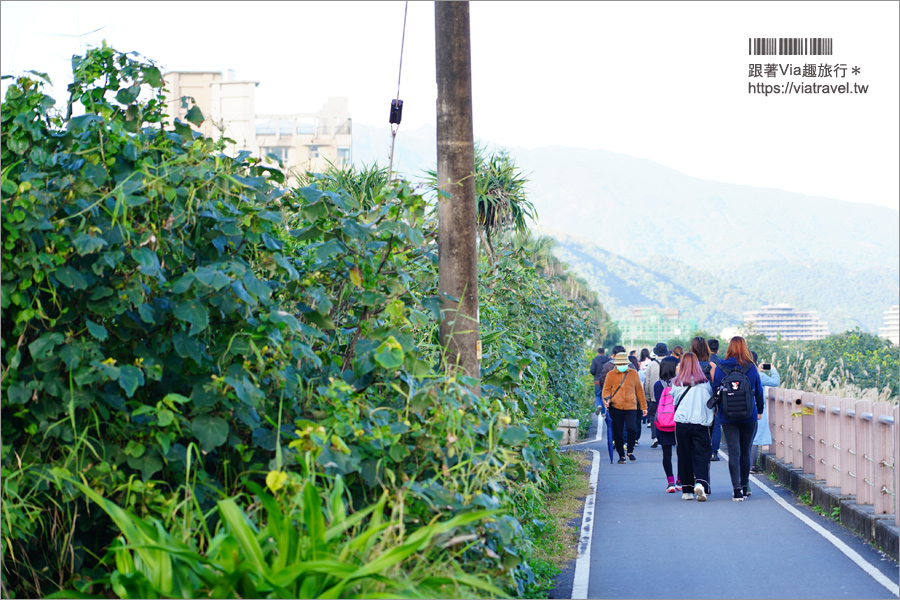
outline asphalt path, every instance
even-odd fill
[[[898,584],[898,563],[877,550],[839,524],[817,514],[794,498],[790,491],[761,476],[751,476],[752,496],[742,502],[733,502],[727,459],[711,463],[711,493],[705,503],[682,500],[681,493],[665,493],[666,481],[660,448],[651,449],[649,430],[643,429],[640,445],[635,448],[636,462],[610,464],[604,427],[603,440],[569,446],[568,451],[595,449],[600,455],[598,479],[590,529],[590,560],[582,559],[581,577],[588,570],[587,598],[898,598],[864,568],[882,573],[893,587]],[[765,493],[760,484],[813,520],[872,567],[861,567],[835,545]],[[579,577],[574,566],[562,574],[551,598],[571,597],[573,577]],[[595,439],[596,416],[588,438]],[[677,475],[677,458],[672,457]]]

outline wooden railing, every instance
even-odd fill
[[[894,514],[895,523],[900,525],[900,469],[895,465],[900,452],[900,439],[898,435],[898,406],[890,403],[821,395],[781,388],[767,388],[768,414],[775,456],[819,480],[823,480],[828,487],[840,488],[841,494],[855,496],[857,504],[872,504],[876,515]]]

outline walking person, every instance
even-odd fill
[[[648,413],[650,422],[651,436],[651,448],[655,448],[658,446],[657,437],[657,431],[654,424],[657,405],[655,400],[654,391],[654,387],[659,378],[660,361],[667,356],[668,352],[666,344],[662,342],[655,344],[653,353],[649,355],[650,362],[645,367],[644,390],[645,396],[648,400]]]
[[[723,435],[728,447],[729,469],[733,490],[733,501],[742,501],[752,493],[749,487],[750,457],[751,446],[758,422],[762,417],[764,406],[762,387],[758,371],[744,337],[736,336],[730,340],[726,353],[726,358],[713,368],[712,388],[718,391],[709,401],[709,407],[718,406]]]
[[[703,373],[696,356],[691,351],[682,356],[676,377],[672,380],[672,395],[676,407],[675,418],[676,426],[675,430],[678,471],[682,492],[682,500],[693,500],[696,494],[697,501],[704,502],[711,491],[709,484],[710,446],[709,426],[713,423],[713,411],[708,402],[712,394],[712,388]]]
[[[763,386],[764,400],[762,418],[758,421],[756,433],[753,438],[750,457],[750,473],[761,473],[762,469],[757,464],[761,445],[772,445],[771,429],[770,429],[767,408],[768,403],[765,400],[765,387],[778,387],[780,384],[780,377],[775,366],[769,363],[760,364],[756,353],[751,351],[755,362],[758,366],[761,385]]]
[[[647,348],[642,348],[640,354],[639,363],[641,370],[645,370],[647,366],[651,361],[650,352]]]
[[[720,461],[718,454],[721,442],[721,425],[719,415],[717,411],[712,429],[711,456],[711,461]],[[721,359],[718,355],[719,343],[718,339],[710,338],[707,342],[710,353],[709,362],[714,365],[720,364]]]
[[[602,383],[600,379],[600,374],[603,367],[606,363],[610,361],[610,357],[606,356],[604,348],[597,348],[597,354],[593,359],[590,366],[590,372],[594,380],[595,406],[598,415],[602,414],[603,410],[602,393]]]
[[[673,493],[677,491],[675,475],[672,464],[673,448],[676,442],[674,414],[675,410],[674,401],[672,394],[672,381],[676,375],[678,360],[673,357],[666,357],[659,362],[659,379],[654,386],[654,396],[657,403],[657,410],[654,425],[657,437],[655,441],[662,449],[662,465],[667,478],[666,493]]]
[[[615,355],[613,359],[615,368],[606,375],[603,388],[603,400],[612,420],[613,437],[616,450],[619,455],[618,464],[624,464],[626,455],[626,442],[624,438],[627,434],[627,456],[630,461],[637,461],[633,452],[639,425],[637,416],[641,411],[645,417],[647,413],[647,406],[642,385],[635,369],[630,366],[627,355],[624,351]]]

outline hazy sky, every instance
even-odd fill
[[[696,177],[900,208],[900,2],[482,2],[471,2],[475,136],[512,148],[558,145],[608,150],[652,160]],[[236,70],[238,79],[257,80],[256,112],[314,112],[331,96],[349,96],[351,114],[355,122],[386,127],[390,101],[396,94],[405,2],[3,2],[0,7],[2,74],[16,74],[28,69],[48,72],[58,85],[53,97],[62,100],[70,77],[70,58],[82,46],[108,41],[119,51],[137,51],[169,70]],[[405,102],[398,144],[402,144],[403,129],[435,123],[434,9],[432,2],[409,2],[400,96]],[[825,37],[833,39],[833,56],[748,56],[750,37]],[[750,84],[867,84],[867,94],[749,94]],[[845,64],[845,78],[811,78],[781,74],[783,66]],[[749,64],[762,64],[763,77],[749,78]],[[765,76],[766,64],[776,65],[776,77]]]

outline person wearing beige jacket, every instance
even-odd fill
[[[636,370],[629,368],[629,362],[627,354],[623,352],[615,355],[613,360],[615,367],[605,378],[602,394],[604,404],[609,411],[612,422],[613,437],[616,450],[619,455],[618,463],[623,465],[626,461],[625,440],[623,440],[623,425],[627,436],[627,458],[633,462],[637,459],[633,453],[637,432],[638,424],[637,410],[642,410],[643,416],[647,416],[647,404],[642,383]]]

